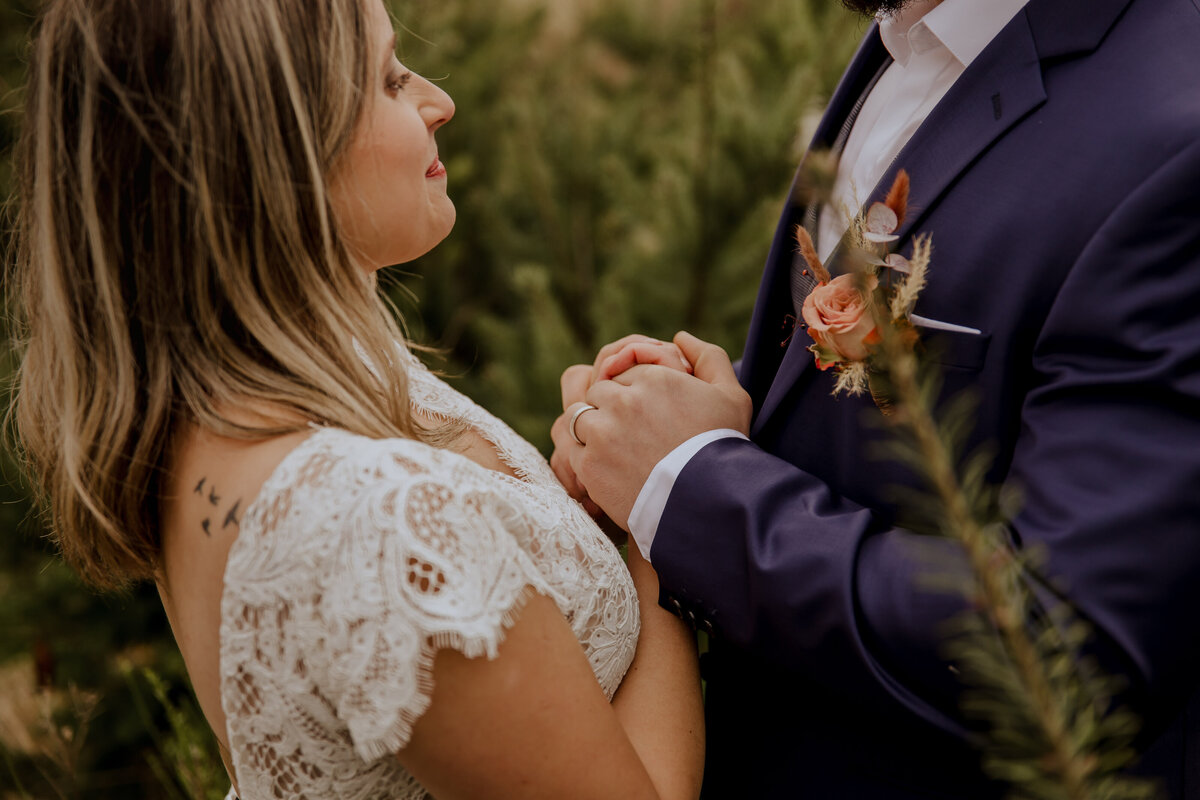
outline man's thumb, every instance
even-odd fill
[[[672,340],[693,366],[694,376],[711,384],[737,382],[730,359],[724,350],[716,345],[702,340],[685,331],[679,331]]]

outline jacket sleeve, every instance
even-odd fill
[[[1031,385],[1022,396],[1021,424],[1007,480],[1024,498],[1009,531],[1017,547],[1043,549],[1047,574],[1092,625],[1097,651],[1108,670],[1122,673],[1131,684],[1127,701],[1151,723],[1168,717],[1195,688],[1200,672],[1200,627],[1192,613],[1200,604],[1200,376],[1200,145],[1194,144],[1167,161],[1116,207],[1075,262],[1055,299],[1035,346]],[[963,600],[928,586],[930,564],[962,572],[965,563],[955,545],[884,524],[874,512],[837,496],[817,475],[809,474],[745,441],[721,440],[702,449],[681,473],[665,509],[652,553],[669,602],[678,603],[727,643],[807,674],[832,689],[886,698],[944,727],[952,728],[956,681],[939,653],[945,641],[940,624],[963,609]]]

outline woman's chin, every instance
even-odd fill
[[[420,258],[432,251],[448,237],[452,231],[456,221],[456,213],[453,205],[447,202],[447,209],[440,209],[435,221],[426,228],[425,233],[417,242],[412,242],[402,249],[389,253],[389,257],[381,259],[374,259],[376,270],[385,266],[405,264]]]
[[[439,217],[439,223],[436,231],[431,238],[431,243],[420,255],[424,255],[435,248],[449,237],[456,223],[457,215],[456,210],[452,202],[446,199],[446,208]]]

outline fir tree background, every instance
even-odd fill
[[[437,135],[459,217],[450,239],[419,262],[394,269],[382,280],[404,316],[413,340],[438,349],[431,361],[450,381],[548,452],[550,424],[560,411],[558,379],[566,365],[588,360],[600,345],[632,331],[666,338],[682,327],[739,354],[773,228],[808,135],[867,23],[830,0],[395,0],[402,61],[447,89],[458,105],[457,117]],[[99,596],[82,586],[56,558],[7,447],[0,458],[0,798],[221,798],[227,786],[210,735],[199,717],[153,586],[119,596]],[[18,126],[28,35],[38,0],[0,0],[0,198],[11,192],[11,146]],[[7,334],[0,369],[9,384],[14,362]],[[6,253],[11,210],[0,215],[0,252]]]

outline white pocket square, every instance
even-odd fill
[[[982,332],[978,329],[963,326],[923,317],[915,314],[910,314],[909,318],[913,325],[930,329],[961,333],[975,335],[981,335]]]

